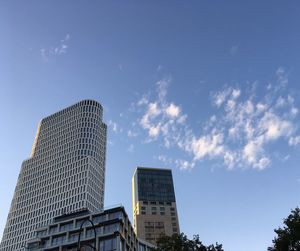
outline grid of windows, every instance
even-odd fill
[[[132,179],[133,195],[133,216],[134,228],[139,238],[144,239],[149,242],[155,244],[157,240],[162,234],[165,235],[171,236],[180,232],[176,204],[174,188],[173,184],[172,171],[169,169],[162,169],[154,168],[138,167],[135,172]]]
[[[172,174],[171,170],[167,170],[157,169],[159,170],[144,168],[138,168],[136,173],[137,177],[137,181],[138,191],[137,196],[139,201],[152,201],[171,202],[175,202],[175,196],[173,184]]]
[[[89,247],[96,245],[98,251],[150,251],[153,245],[137,239],[127,215],[123,207],[114,207],[92,215],[88,210],[81,211],[78,215],[78,212],[70,215],[60,216],[59,220],[55,219],[53,223],[41,229],[35,230],[35,235],[41,237],[40,239],[34,238],[27,243],[27,250],[32,251],[47,251],[60,250],[77,251],[78,238],[80,233],[82,243],[81,241],[82,249],[80,250],[95,250]],[[52,229],[59,229],[60,232],[52,233]],[[80,227],[83,222],[82,232],[80,231]],[[92,221],[95,227],[93,227],[90,221]],[[64,226],[70,226],[66,230]],[[96,233],[96,240],[95,237],[95,231]]]
[[[88,208],[92,213],[103,208],[104,196],[105,157],[106,147],[106,126],[102,121],[102,106],[97,102],[90,100],[85,100],[43,119],[39,124],[32,150],[31,157],[23,162],[21,168],[3,236],[0,250],[11,251],[17,251],[22,249],[28,239],[32,237],[34,229],[43,225],[48,224],[51,218],[64,213],[77,210],[81,208]],[[58,236],[56,241],[61,242],[61,236]]]

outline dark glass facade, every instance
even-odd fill
[[[138,167],[135,175],[137,175],[136,180],[137,184],[137,197],[138,195],[137,201],[148,201],[175,202],[175,194],[174,190],[172,174],[171,170],[163,169],[156,169],[144,168]]]

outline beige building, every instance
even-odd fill
[[[171,236],[180,233],[176,203],[174,188],[173,184],[172,171],[168,169],[163,169],[139,167],[135,171],[132,180],[133,204],[133,217],[134,229],[138,237],[147,241],[148,242],[155,244],[158,238],[163,235]]]

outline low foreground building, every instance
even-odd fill
[[[35,231],[35,238],[28,241],[25,250],[36,251],[76,251],[78,250],[85,251],[149,251],[156,246],[137,238],[127,214],[123,206],[120,206],[104,210],[97,213],[91,213],[86,208],[79,211],[66,214],[56,217],[51,224],[40,228]]]

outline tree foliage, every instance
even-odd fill
[[[274,230],[274,232],[278,235],[274,238],[273,243],[273,247],[269,247],[267,251],[300,251],[300,210],[298,207],[293,210],[292,210],[290,215],[285,219],[284,220],[284,226],[283,228],[279,227],[279,228]]]
[[[193,239],[189,240],[185,234],[181,233],[180,235],[176,235],[176,234],[171,237],[167,236],[162,236],[157,242],[157,247],[154,251],[224,251],[221,244],[215,243],[217,244],[213,245],[205,246],[200,240],[198,235],[194,235]]]

